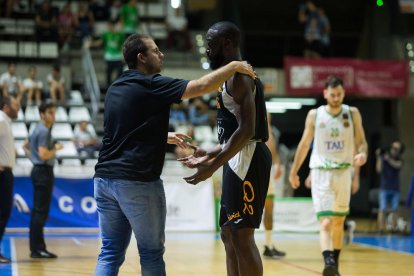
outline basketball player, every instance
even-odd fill
[[[286,253],[282,251],[276,249],[274,245],[272,240],[273,220],[273,214],[275,191],[276,187],[276,182],[282,175],[281,165],[277,146],[279,138],[273,133],[272,128],[270,123],[271,119],[269,112],[267,118],[268,122],[269,138],[266,144],[271,152],[272,160],[272,168],[271,170],[269,186],[265,202],[264,213],[265,240],[263,256],[278,259],[285,257]]]
[[[180,160],[187,166],[197,168],[197,173],[184,179],[189,183],[196,184],[210,177],[219,167],[223,166],[223,178],[220,216],[221,238],[224,243],[226,252],[227,274],[252,276],[263,275],[263,269],[260,254],[254,240],[254,230],[260,226],[269,181],[271,162],[271,155],[264,142],[268,137],[266,111],[263,96],[263,88],[260,82],[240,74],[236,74],[225,81],[218,90],[217,103],[217,124],[220,145],[202,154],[196,154]],[[220,22],[213,25],[208,31],[206,36],[207,46],[207,54],[212,69],[216,69],[234,61],[241,60],[240,47],[240,30],[233,24],[229,22]]]
[[[364,165],[367,159],[367,145],[360,113],[357,108],[343,104],[345,93],[342,79],[332,76],[326,80],[324,94],[327,104],[315,109],[310,110],[307,116],[303,135],[297,149],[290,173],[289,178],[292,188],[297,189],[300,184],[298,171],[306,156],[312,141],[314,140],[312,153],[310,162],[313,204],[320,223],[320,245],[325,264],[323,276],[332,276],[339,275],[338,268],[338,261],[343,242],[343,226],[345,218],[349,211],[352,177],[352,165],[359,166]]]

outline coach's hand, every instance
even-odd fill
[[[168,132],[168,138],[167,143],[170,144],[174,144],[181,148],[186,149],[184,148],[189,148],[190,143],[186,142],[189,141],[191,141],[192,138],[189,136],[188,135],[176,132]]]

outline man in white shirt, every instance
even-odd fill
[[[28,93],[27,98],[27,103],[28,105],[32,105],[33,98],[33,94],[36,100],[36,105],[40,105],[42,96],[43,82],[37,79],[36,76],[36,67],[34,66],[30,66],[28,71],[29,73],[29,77],[23,80],[23,92],[27,92]]]
[[[78,152],[82,157],[84,155],[89,158],[93,158],[94,156],[95,151],[99,151],[101,144],[102,143],[98,142],[96,134],[88,128],[88,122],[86,121],[81,121],[79,124],[79,128],[74,130],[74,142]]]
[[[19,102],[13,97],[5,96],[0,102],[0,243],[1,241],[12,209],[13,201],[13,185],[14,179],[12,169],[15,163],[16,154],[15,149],[14,140],[11,127],[11,120],[17,118],[17,115],[20,108]],[[10,259],[3,256],[0,251],[0,265],[4,263],[11,263]]]
[[[4,73],[0,76],[0,85],[2,93],[3,96],[7,96],[11,95],[15,96],[19,103],[20,103],[21,97],[21,83],[20,79],[16,74],[16,65],[13,61],[8,64],[8,71]]]

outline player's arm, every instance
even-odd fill
[[[297,176],[299,170],[307,155],[314,135],[314,124],[316,116],[316,109],[311,109],[308,113],[305,124],[305,128],[301,139],[298,145],[293,162],[290,173],[289,178],[291,185],[294,189],[298,188],[300,184],[300,180],[298,174]]]
[[[254,87],[254,83],[250,77],[241,74],[237,74],[232,78],[232,83],[228,82],[228,86],[231,90],[233,98],[239,107],[238,113],[236,111],[236,116],[239,126],[219,153],[214,160],[212,166],[216,169],[223,165],[243,148],[250,140],[254,136],[255,128],[255,117],[251,114],[256,114],[255,99],[253,92]]]
[[[248,75],[252,78],[257,77],[251,65],[245,62],[239,61],[233,61],[222,67],[218,69],[196,80],[192,80],[188,83],[186,88],[183,94],[181,100],[185,99],[197,97],[213,91],[216,89],[237,72]]]
[[[253,80],[248,76],[240,74],[237,74],[227,82],[228,89],[232,95],[234,100],[237,104],[238,108],[236,111],[236,116],[238,123],[238,128],[218,153],[215,158],[211,159],[206,165],[197,167],[197,173],[191,176],[183,178],[190,184],[196,184],[208,178],[221,166],[230,159],[246,145],[254,135],[255,127],[255,116],[251,115],[256,113],[255,106],[255,99],[253,94],[254,84]]]
[[[270,120],[268,120],[269,139],[268,140],[266,143],[267,147],[268,147],[271,153],[272,158],[272,162],[275,166],[275,173],[273,177],[274,178],[276,179],[280,177],[281,175],[280,160],[277,148],[277,142],[272,133],[270,124]]]
[[[44,161],[48,160],[54,157],[55,156],[57,151],[63,148],[63,145],[58,143],[51,149],[46,148],[48,147],[40,146],[38,148],[38,154],[40,159]]]
[[[361,166],[365,164],[367,160],[368,148],[367,142],[365,136],[365,134],[362,123],[362,119],[361,115],[359,111],[356,107],[352,107],[351,109],[354,126],[355,134],[355,138],[356,154],[354,157],[354,162],[356,166]]]
[[[354,166],[352,182],[351,190],[352,194],[356,194],[358,191],[360,187],[360,166]]]

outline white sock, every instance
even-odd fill
[[[265,245],[269,247],[270,248],[272,248],[273,244],[272,246],[272,230],[265,230]]]

